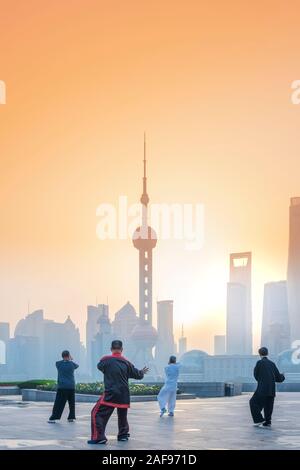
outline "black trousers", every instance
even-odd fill
[[[91,440],[101,440],[106,439],[105,432],[106,426],[115,408],[113,407],[101,404],[100,399],[94,407],[91,414]],[[129,436],[129,427],[127,419],[127,408],[117,408],[118,420],[118,437]]]
[[[69,408],[69,412],[68,419],[75,419],[75,390],[73,389],[58,389],[57,392],[53,408],[52,414],[50,418],[50,420],[58,420],[60,419],[65,407],[67,400],[68,402]]]
[[[254,393],[249,403],[252,416],[254,423],[259,423],[266,420],[266,423],[271,424],[271,421],[274,403],[274,396],[264,396]],[[264,418],[261,412],[264,411]]]

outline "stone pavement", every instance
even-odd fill
[[[108,450],[119,449],[217,449],[300,449],[300,393],[278,393],[275,404],[272,429],[254,428],[251,422],[248,403],[250,395],[245,394],[236,397],[210,398],[178,401],[175,418],[166,417],[159,418],[157,402],[133,403],[128,415],[132,437],[128,443],[118,443],[116,439],[117,424],[115,413],[108,426],[107,433],[110,442],[105,446],[87,446],[86,441],[89,437],[91,404],[80,403],[77,407],[77,423],[66,422],[66,410],[60,423],[56,424],[46,424],[51,410],[51,403],[32,402],[26,403],[20,401],[20,397],[0,397],[0,449],[104,449]]]

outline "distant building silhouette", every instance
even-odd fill
[[[155,351],[155,359],[158,366],[162,369],[168,362],[169,356],[175,354],[175,348],[173,330],[173,300],[163,300],[157,302],[157,329],[158,337],[156,346]]]
[[[230,281],[227,286],[227,311],[226,334],[226,350],[227,354],[237,354],[252,355],[252,312],[251,289],[251,263],[252,261],[251,252],[245,252],[243,253],[235,253],[230,255]]]
[[[146,158],[146,142],[144,136],[144,157],[143,192],[140,199],[142,206],[142,220],[141,226],[137,227],[133,235],[133,245],[139,252],[139,322],[134,329],[132,333],[132,339],[135,345],[134,361],[140,367],[146,363],[152,366],[152,373],[155,368],[152,351],[157,341],[157,333],[155,329],[152,325],[152,252],[156,245],[157,241],[157,236],[154,230],[148,223],[148,209],[149,197],[147,191]]]
[[[287,276],[288,288],[288,304],[291,333],[291,339],[292,341],[300,339],[300,264],[300,197],[293,197],[290,202],[289,215],[289,241],[288,264],[288,272]]]
[[[98,322],[102,314],[108,314],[108,305],[102,304],[97,305],[99,306],[89,305],[87,307],[87,311],[86,334],[86,343],[87,365],[87,370],[90,376],[91,375],[94,370],[95,366],[95,357],[93,357],[92,346],[95,336],[98,331]]]
[[[184,328],[182,324],[181,335],[178,341],[178,349],[179,359],[187,350],[187,339],[184,334]]]
[[[6,344],[9,340],[10,336],[10,326],[8,322],[0,322],[0,340],[4,341]]]
[[[226,336],[224,335],[215,335],[214,338],[214,355],[225,355],[226,353]]]
[[[132,304],[128,301],[122,308],[115,313],[115,318],[113,322],[113,332],[116,337],[120,339],[124,342],[124,346],[126,347],[125,343],[129,340],[133,330],[138,322],[138,316],[136,311]]]
[[[29,314],[24,318],[19,321],[16,326],[14,334],[16,336],[32,336],[37,337],[41,339],[43,338],[44,326],[46,322],[52,321],[44,319],[44,313],[42,309],[39,309]]]
[[[50,322],[46,322],[44,330],[44,340],[43,344],[44,354],[44,363],[43,370],[46,378],[56,378],[57,372],[55,365],[56,361],[61,359],[61,352],[65,349],[70,351],[75,360],[79,362],[80,352],[80,336],[79,331],[68,315],[68,317],[64,323]]]
[[[235,354],[246,354],[245,340],[246,338],[246,324],[245,320],[246,314],[247,297],[246,288],[244,285],[237,283],[227,283],[227,311],[226,334],[226,353],[230,355]]]
[[[8,372],[10,376],[23,380],[41,378],[42,366],[40,352],[41,354],[41,342],[39,337],[26,335],[26,336],[18,335],[9,340],[8,349]]]
[[[43,310],[37,310],[18,322],[15,329],[15,337],[9,341],[8,356],[8,362],[10,374],[21,375],[25,375],[25,369],[19,368],[18,361],[22,354],[29,360],[34,357],[34,362],[27,378],[56,378],[57,372],[55,366],[55,362],[60,359],[62,350],[69,349],[74,358],[78,361],[81,354],[82,356],[79,331],[69,317],[64,323],[60,323],[45,319]]]
[[[99,380],[99,372],[97,368],[97,364],[100,358],[109,353],[112,340],[113,340],[112,331],[112,325],[109,318],[108,309],[105,310],[100,316],[98,320],[98,331],[93,340],[91,349],[92,351],[92,368],[91,375],[94,380]]]
[[[31,357],[31,352],[32,344],[34,344],[36,358],[35,356],[34,370],[37,378],[45,377],[43,369],[44,363],[44,329],[46,323],[52,321],[44,319],[44,313],[42,309],[40,309],[28,314],[18,322],[15,328],[14,335],[15,339],[11,340],[11,346],[9,349],[9,367],[11,373],[20,374],[21,372],[17,365],[17,358],[22,350],[26,357],[26,348],[28,348],[28,357]],[[30,339],[26,341],[23,337],[29,337]],[[31,378],[31,375],[27,378]]]
[[[183,382],[222,382],[227,381],[250,382],[254,382],[253,373],[253,369],[258,358],[253,355],[220,355],[212,356],[201,350],[192,350],[185,353],[180,360],[181,364],[180,381]]]
[[[274,282],[266,283],[264,287],[263,318],[262,323],[261,346],[267,346],[271,355],[277,355],[281,352],[290,348],[290,329],[288,311],[287,289],[287,285],[286,281],[281,281],[279,282]]]
[[[133,331],[137,325],[139,321],[139,319],[136,311],[132,304],[128,301],[122,308],[115,313],[115,317],[112,323],[112,330],[114,338],[120,339],[123,341],[124,349],[124,353],[129,359],[133,360],[135,352],[136,346],[133,344],[131,336]]]
[[[152,252],[157,243],[157,237],[155,231],[148,225],[148,209],[149,197],[147,191],[146,159],[146,142],[144,138],[144,157],[143,192],[140,201],[142,205],[142,225],[136,229],[133,235],[133,245],[139,252],[139,313],[141,320],[146,321],[152,326]]]
[[[113,322],[111,322],[108,315],[108,309],[103,310],[103,312],[99,317],[95,328],[91,345],[92,369],[89,375],[95,380],[99,380],[99,373],[96,367],[98,361],[101,356],[109,353],[112,339],[118,339],[122,340],[124,347],[124,355],[130,360],[137,364],[142,363],[148,363],[149,359],[149,350],[151,351],[157,340],[157,334],[155,329],[145,320],[139,318],[135,309],[128,301],[122,308],[115,313]]]
[[[10,328],[9,323],[4,322],[0,322],[0,364],[6,364],[7,360],[7,350],[8,344],[10,337]]]

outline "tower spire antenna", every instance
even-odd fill
[[[149,197],[147,193],[147,183],[146,164],[146,132],[144,132],[144,146],[143,165],[144,170],[143,175],[143,192],[141,198],[141,202],[143,206],[147,207],[149,201]]]
[[[144,132],[144,161],[143,159],[144,167],[144,178],[146,178],[146,132]]]

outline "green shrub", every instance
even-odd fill
[[[18,386],[19,384],[19,382],[0,382],[0,387],[11,386]]]
[[[162,387],[162,385],[153,385],[141,384],[143,383],[138,384],[134,383],[135,384],[130,384],[130,391],[131,395],[157,395]]]
[[[56,385],[56,381],[54,380],[47,379],[43,380],[31,380],[23,382],[18,384],[19,388],[24,389],[22,388],[31,389],[36,389],[40,387],[55,387]]]
[[[17,386],[20,388],[35,389],[40,386],[50,386],[54,384],[55,386],[56,382],[55,380],[47,379],[33,379],[26,381],[22,382],[18,381],[6,382],[0,382],[0,387],[3,386]]]
[[[151,395],[157,395],[162,387],[162,384],[154,385],[150,385],[143,383],[129,383],[130,394],[134,396]],[[45,380],[31,380],[26,382],[20,383],[15,383],[21,388],[28,388],[41,390],[46,391],[55,391],[58,383],[54,380]],[[92,383],[76,383],[76,393],[82,394],[101,395],[104,390],[104,384],[101,382],[96,382]],[[176,392],[179,394],[182,392],[178,391]]]
[[[129,386],[130,394],[138,396],[143,395],[157,395],[161,389],[162,385],[152,385],[131,383]],[[99,382],[93,383],[76,383],[76,393],[83,394],[101,395],[104,391],[104,387],[103,383]],[[38,390],[51,391],[56,390],[56,382],[52,381],[48,383],[37,385]]]

